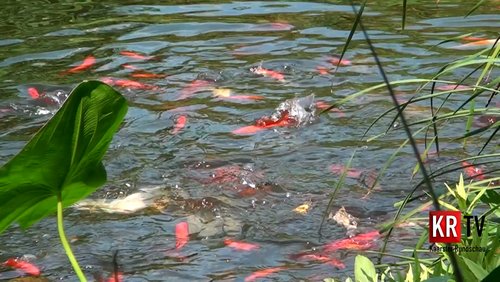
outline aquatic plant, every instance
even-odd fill
[[[496,117],[500,115],[500,111],[492,105],[493,97],[500,92],[500,78],[491,79],[491,73],[500,60],[500,37],[495,40],[487,40],[494,45],[477,53],[460,59],[446,65],[431,78],[389,81],[362,22],[362,14],[367,1],[363,1],[358,11],[352,6],[356,16],[350,33],[342,51],[339,61],[343,58],[354,33],[359,26],[362,30],[384,82],[369,88],[359,91],[341,99],[322,112],[326,112],[373,90],[387,88],[394,106],[376,118],[368,128],[363,136],[364,139],[375,124],[379,123],[391,113],[395,113],[385,132],[367,138],[367,142],[400,132],[398,129],[403,129],[408,138],[397,148],[380,171],[370,189],[376,186],[385,171],[402,150],[409,144],[413,150],[417,163],[412,173],[412,177],[421,171],[422,179],[399,205],[394,220],[383,228],[386,233],[384,245],[380,251],[377,266],[383,265],[381,262],[383,257],[389,255],[385,251],[394,226],[414,215],[411,211],[403,215],[403,209],[412,201],[424,195],[429,196],[436,211],[443,206],[447,209],[456,209],[456,203],[446,205],[435,192],[432,183],[439,177],[463,168],[459,165],[469,161],[475,162],[462,169],[475,170],[476,165],[498,163],[500,154],[483,154],[484,149],[490,144],[500,129],[500,123]],[[476,156],[448,163],[433,171],[423,163],[429,150],[434,145],[438,156],[440,151],[439,143],[440,137],[439,131],[447,126],[449,121],[466,118],[464,134],[455,140],[463,140],[464,148],[468,138],[490,132],[489,136]],[[500,271],[489,266],[481,268],[469,263],[470,259],[466,255],[453,253],[450,244],[442,253],[440,261],[444,264],[445,259],[453,266],[453,270],[447,269],[447,274],[459,281],[469,281],[473,278],[484,278],[485,271]],[[483,195],[475,197],[474,204],[481,202],[485,204],[496,203],[496,207],[490,207],[489,214],[497,212],[499,199],[498,186],[482,187]],[[411,122],[405,117],[409,106],[420,101],[428,101],[430,116]],[[398,101],[393,88],[400,85],[412,85],[418,85],[414,95],[406,102]],[[457,109],[450,113],[440,113],[443,107],[452,95],[465,98]],[[476,114],[487,114],[493,117],[490,122],[476,130],[472,130],[473,119]],[[360,264],[365,268],[365,273],[372,273],[372,264],[361,257],[357,262],[356,280],[366,281],[358,278]],[[411,279],[421,280],[420,267],[417,251],[413,255],[415,262]],[[419,152],[415,138],[424,134],[425,146],[424,155]],[[469,67],[475,68],[459,80],[454,79],[458,71]],[[477,107],[476,100],[482,96],[488,100],[482,108]],[[444,272],[435,263],[428,272],[443,274]],[[483,241],[474,243],[490,244],[492,239],[498,241],[498,237],[487,236]],[[404,30],[406,14],[406,1],[403,1],[403,14],[402,25]],[[430,94],[422,94],[428,85],[431,85]],[[467,179],[477,179],[478,174],[473,172]],[[420,195],[414,195],[422,186],[426,188]],[[435,109],[435,102],[438,97],[442,103]],[[463,200],[458,203],[461,210],[465,208]],[[471,13],[484,1],[480,1],[467,15]],[[447,87],[436,87],[437,83],[447,84]],[[425,240],[423,236],[419,242],[420,247]],[[469,212],[476,206],[468,206],[467,211]],[[484,183],[495,183],[493,178]],[[457,96],[463,93],[471,93],[467,96]],[[497,246],[489,253],[495,254]],[[475,267],[472,270],[463,265]],[[462,109],[468,105],[470,109]],[[474,277],[469,274],[473,271]],[[397,124],[398,119],[402,125]],[[371,276],[369,280],[377,277]],[[447,76],[446,80],[440,79]]]
[[[63,224],[63,209],[86,197],[106,182],[106,170],[101,162],[115,133],[119,128],[127,111],[127,104],[125,98],[111,87],[99,81],[84,81],[74,88],[69,97],[59,111],[38,131],[18,154],[0,168],[0,233],[6,230],[12,223],[17,222],[22,228],[26,228],[43,218],[56,212],[58,231],[62,245],[80,281],[87,281],[77,262],[66,237]]]

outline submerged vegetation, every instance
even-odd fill
[[[338,270],[346,266],[331,254],[339,250],[365,251],[355,257],[354,273],[344,281],[493,281],[500,275],[500,232],[498,223],[500,199],[500,176],[495,176],[499,169],[487,169],[500,165],[500,153],[496,153],[500,124],[499,91],[500,38],[488,41],[488,46],[479,52],[446,64],[433,76],[401,80],[390,80],[363,23],[364,1],[355,12],[356,16],[340,57],[335,59],[336,65],[335,72],[349,63],[344,58],[356,30],[362,30],[383,81],[337,100],[331,105],[323,106],[323,115],[373,91],[388,90],[393,106],[377,116],[373,116],[361,140],[367,143],[381,141],[404,132],[406,136],[385,163],[369,181],[367,195],[376,191],[377,185],[400,155],[409,147],[415,156],[415,165],[409,176],[419,181],[400,202],[394,203],[397,212],[392,220],[378,225],[377,230],[355,235],[349,232],[347,237],[291,256],[294,260],[317,261],[332,264]],[[0,234],[15,222],[25,229],[43,218],[56,213],[60,240],[78,278],[82,281],[87,281],[66,238],[63,223],[63,209],[87,197],[106,182],[106,173],[102,161],[114,134],[118,131],[127,112],[127,102],[121,94],[109,86],[146,90],[158,90],[157,86],[130,80],[105,77],[99,81],[85,81],[78,85],[55,115],[38,131],[20,152],[0,169]],[[457,244],[437,243],[429,244],[429,221],[428,212],[432,210],[460,211],[462,215],[468,216],[467,229],[462,228],[463,235]],[[272,128],[302,125],[299,118],[293,116],[291,109],[302,99],[290,99],[279,105],[275,114],[258,119],[255,124],[231,131],[236,135],[254,134]],[[332,218],[332,209],[347,177],[360,178],[363,173],[351,168],[353,161],[361,155],[355,150],[345,166],[337,166],[331,169],[340,176],[332,189],[329,201],[319,221],[319,238],[327,218]],[[432,161],[442,153],[443,142],[461,142],[465,150],[471,140],[479,135],[487,140],[476,149],[474,157],[456,158],[435,168]],[[410,228],[421,234],[414,248],[393,254],[388,247],[394,228]],[[180,251],[188,244],[193,224],[183,221],[175,225],[176,245],[166,253],[181,261],[192,255],[179,255]],[[245,241],[241,238],[225,238],[222,244],[234,250],[249,252],[261,248],[258,244]],[[250,101],[263,100],[261,95],[232,95],[229,90],[216,88],[212,91],[217,98]],[[196,79],[181,92],[181,98],[187,98],[200,89],[213,89],[212,82]],[[282,72],[265,69],[260,65],[249,72],[283,83],[286,77]],[[287,266],[275,266],[253,272],[244,281],[252,281],[285,270]],[[21,261],[9,260],[4,264],[34,276],[40,275],[40,270]],[[305,98],[307,106],[299,107],[308,117],[306,125],[316,119],[315,110],[322,104],[315,104],[312,95]],[[87,70],[96,63],[96,57],[89,55],[77,66],[65,73],[76,73]],[[451,137],[442,132],[456,120],[463,120],[460,137]],[[188,119],[186,115],[179,115],[170,133],[172,137],[185,129]],[[225,171],[211,175],[211,180],[228,179],[235,183],[235,174],[242,173],[233,168],[229,173]],[[164,75],[134,69],[134,78],[164,78]],[[154,57],[123,50],[121,55],[140,60],[150,60]],[[344,209],[345,216],[343,225],[349,230],[357,227]],[[306,214],[310,206],[307,202],[293,210],[298,214]],[[115,252],[113,281],[123,280],[117,269]],[[384,239],[380,251],[370,251],[378,238]],[[140,203],[136,210],[146,208],[141,194],[132,194]],[[403,1],[402,27],[405,27],[407,1]],[[35,100],[42,96],[35,89],[28,92]],[[243,195],[256,193],[254,189],[238,191]],[[473,43],[484,39],[471,38],[469,34],[457,38],[469,38]],[[479,1],[468,14],[472,13],[485,1]],[[323,281],[339,281],[336,276]],[[420,114],[422,106],[428,112],[424,115]],[[457,170],[465,173],[456,179]],[[374,133],[376,128],[387,128],[383,131]],[[398,95],[399,90],[411,95]],[[285,109],[279,109],[283,105],[290,105]],[[451,112],[444,108],[455,108]]]

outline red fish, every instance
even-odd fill
[[[363,171],[358,169],[353,168],[349,168],[347,171],[346,176],[350,178],[352,178],[359,179]],[[339,165],[335,164],[330,166],[330,170],[335,174],[339,175],[343,174],[346,169],[346,167],[342,165]]]
[[[253,134],[257,132],[268,128],[288,126],[297,123],[294,119],[290,117],[288,111],[282,111],[279,120],[274,120],[268,117],[264,117],[256,121],[254,125],[250,126],[246,126],[232,131],[233,134],[240,135],[244,135]]]
[[[474,41],[464,44],[457,46],[454,48],[461,49],[465,49],[471,47],[483,47],[481,46],[487,47],[495,45],[496,39],[484,39],[482,40]]]
[[[259,278],[263,278],[268,276],[274,273],[284,270],[286,268],[280,267],[271,267],[273,268],[269,268],[253,272],[251,275],[247,276],[244,280],[246,282],[254,281]]]
[[[330,107],[330,105],[323,101],[317,101],[316,104],[316,108],[322,110],[326,109]],[[338,115],[338,117],[345,117],[345,115],[340,109],[336,108],[333,108],[329,111],[334,112],[336,112]]]
[[[352,65],[352,62],[350,60],[344,59],[343,58],[340,62],[340,57],[331,57],[330,56],[329,61],[331,64],[337,66],[335,65],[339,64],[339,66],[347,66]]]
[[[380,233],[377,231],[373,231],[364,234],[360,234],[351,238],[337,240],[333,242],[329,243],[324,246],[324,251],[328,251],[328,252],[340,250],[344,249],[349,250],[366,250],[374,247],[373,241],[380,237]]]
[[[322,75],[325,75],[329,74],[329,69],[325,67],[321,66],[317,66],[316,69],[317,72]]]
[[[341,261],[337,259],[332,259],[327,263],[332,265],[339,269],[344,269],[346,268],[345,264]]]
[[[478,41],[485,40],[484,38],[480,37],[467,36],[462,38],[461,39],[461,40],[466,41]]]
[[[28,93],[31,98],[36,99],[40,98],[41,95],[40,94],[36,88],[32,87],[28,88]]]
[[[187,222],[181,222],[176,225],[175,231],[176,239],[176,247],[174,247],[178,250],[185,246],[188,243],[189,239],[189,226]]]
[[[202,91],[204,91],[212,85],[212,82],[205,80],[200,79],[196,79],[191,82],[185,87],[181,90],[181,94],[180,99],[184,99],[188,96],[196,93]]]
[[[11,258],[4,262],[4,265],[21,271],[27,274],[34,276],[39,276],[41,273],[40,269],[35,265],[26,261],[23,261],[23,260]]]
[[[257,66],[259,67],[254,67],[250,69],[250,71],[256,74],[261,75],[265,77],[269,77],[277,80],[283,82],[285,81],[285,77],[283,73],[277,71],[266,69],[261,66]]]
[[[125,79],[116,79],[108,77],[104,78],[102,78],[101,81],[112,86],[116,86],[125,88],[136,89],[147,90],[156,89],[159,88],[153,85],[146,84],[136,81]]]
[[[124,280],[123,277],[123,273],[119,272],[117,272],[116,275],[114,273],[108,278],[106,282],[122,282]]]
[[[141,60],[148,60],[154,58],[151,56],[147,56],[140,54],[136,52],[130,51],[120,51],[120,53],[123,57],[124,56],[134,59]]]
[[[475,166],[468,162],[464,161],[463,163],[462,161],[462,166],[466,175],[469,177],[479,181],[485,179],[485,177],[484,173],[482,169]]]
[[[294,28],[294,26],[288,23],[284,22],[274,22],[270,24],[273,30],[290,30]]]
[[[235,241],[231,239],[225,239],[224,242],[225,245],[229,247],[237,250],[246,251],[251,251],[259,248],[259,245],[251,243],[248,243],[240,241]]]
[[[139,70],[139,68],[133,65],[127,64],[122,64],[121,66],[126,69],[137,70]]]
[[[178,117],[175,125],[173,131],[172,129],[172,134],[174,134],[174,135],[180,132],[185,126],[187,122],[187,117],[184,115],[182,115]]]
[[[143,71],[144,72],[133,72],[133,73],[129,75],[134,78],[164,78],[167,76],[163,74],[159,74],[151,73]]]
[[[463,85],[453,85],[447,84],[449,85],[443,85],[435,87],[435,89],[441,91],[458,90],[468,90],[473,89],[469,86]]]
[[[226,99],[243,100],[261,100],[265,98],[263,96],[255,95],[234,95],[232,96],[224,97],[220,97],[218,98]]]
[[[86,57],[81,64],[66,71],[68,73],[75,73],[83,71],[88,69],[93,66],[96,62],[96,60],[94,56],[90,55]]]

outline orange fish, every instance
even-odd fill
[[[350,178],[352,178],[359,179],[363,171],[358,169],[353,168],[349,168],[346,173],[346,176]],[[330,170],[335,174],[339,175],[343,174],[346,169],[346,167],[342,165],[339,165],[335,164],[330,166]]]
[[[480,37],[467,36],[462,38],[461,39],[461,40],[466,41],[478,41],[485,40],[484,38]]]
[[[244,280],[246,282],[254,281],[259,278],[263,278],[268,276],[274,273],[284,270],[286,268],[280,267],[271,267],[273,268],[269,268],[253,272],[251,275],[247,276]]]
[[[234,95],[232,96],[224,97],[220,97],[218,98],[226,99],[243,100],[261,100],[265,98],[263,96],[255,95]]]
[[[81,64],[66,71],[68,73],[74,73],[83,71],[88,69],[93,66],[96,62],[96,60],[94,56],[90,55],[86,57]]]
[[[330,107],[330,105],[323,101],[317,101],[316,104],[316,108],[322,110],[326,109]],[[336,108],[333,108],[329,111],[334,112],[336,112],[338,115],[338,117],[345,117],[345,114],[340,109]]]
[[[462,161],[462,166],[466,175],[471,178],[475,179],[476,180],[484,180],[485,178],[484,173],[482,169],[477,167],[472,164],[468,162],[464,161],[463,163]]]
[[[187,222],[181,222],[176,225],[175,230],[176,240],[176,244],[175,248],[178,250],[185,246],[188,243],[189,239],[189,226]]]
[[[137,70],[139,70],[139,68],[133,65],[127,64],[122,64],[121,66],[126,69]]]
[[[136,89],[148,90],[149,89],[157,89],[158,87],[152,85],[146,84],[136,81],[125,79],[116,79],[108,77],[104,78],[102,78],[101,81],[112,86],[116,86],[125,88]]]
[[[196,79],[191,82],[185,87],[181,90],[181,94],[180,99],[184,99],[188,96],[196,93],[202,91],[204,91],[212,85],[212,82],[205,80],[200,79]]]
[[[329,61],[331,64],[336,66],[338,64],[340,66],[347,66],[352,65],[352,62],[350,60],[344,59],[343,58],[340,62],[340,57],[331,57],[330,56]]]
[[[327,263],[332,265],[339,269],[344,269],[346,268],[345,264],[341,261],[337,259],[332,259]]]
[[[325,75],[329,74],[329,69],[325,67],[321,66],[317,66],[316,69],[317,72],[322,75]]]
[[[266,129],[265,127],[255,126],[256,125],[251,125],[249,126],[245,126],[232,131],[233,134],[238,135],[249,135],[254,134],[260,131],[262,131]]]
[[[435,87],[435,89],[441,91],[458,90],[467,90],[472,89],[472,87],[464,85],[443,85]]]
[[[288,23],[284,22],[274,22],[270,24],[273,30],[290,30],[294,28],[294,26]]]
[[[32,87],[28,88],[28,93],[31,98],[36,99],[40,98],[41,95],[40,94],[36,88]]]
[[[374,247],[373,241],[380,237],[380,233],[377,231],[373,231],[364,234],[360,234],[351,238],[337,240],[333,242],[329,243],[324,246],[324,251],[335,251],[344,249],[349,250],[366,250]]]
[[[137,53],[138,52],[128,51],[120,51],[120,53],[123,57],[124,56],[134,59],[141,60],[148,60],[153,58],[155,58],[151,56],[147,56]]]
[[[261,66],[257,66],[259,67],[253,67],[249,70],[252,72],[256,74],[261,75],[265,77],[269,77],[277,80],[283,82],[285,81],[285,77],[283,73],[277,71],[266,69]]]
[[[122,282],[124,280],[123,277],[123,273],[119,272],[118,273],[117,272],[115,276],[114,272],[107,280],[107,282]]]
[[[34,276],[39,276],[41,273],[40,269],[35,265],[26,261],[23,261],[23,260],[11,258],[4,262],[4,265],[21,271],[27,274]]]
[[[133,72],[133,73],[129,75],[134,78],[164,78],[167,76],[163,74],[148,73],[150,72],[141,71],[143,72]]]
[[[187,117],[184,115],[182,115],[178,117],[175,125],[173,131],[172,129],[172,134],[174,134],[174,135],[180,132],[185,126],[187,122]]]
[[[456,49],[467,49],[471,47],[490,47],[494,45],[496,41],[496,39],[486,39],[482,40],[474,41],[468,43],[459,45],[454,47]]]
[[[268,128],[277,127],[281,127],[290,125],[295,123],[295,120],[289,117],[288,111],[283,111],[279,119],[275,121],[268,117],[264,117],[256,121],[254,125],[250,126],[246,126],[232,131],[232,133],[238,135],[242,135],[253,134],[257,132]]]
[[[237,250],[246,251],[251,251],[259,248],[259,245],[240,241],[235,241],[231,239],[225,239],[224,242],[225,245],[229,247]]]

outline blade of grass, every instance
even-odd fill
[[[478,1],[470,11],[466,14],[464,18],[468,17],[470,15],[480,7],[485,1],[486,0],[482,0]]]
[[[325,219],[327,218],[330,211],[332,207],[335,197],[335,196],[338,191],[342,186],[344,183],[346,176],[351,165],[353,159],[356,153],[356,151],[354,151],[345,168],[343,172],[340,177],[339,181],[338,181],[334,190],[330,195],[330,199],[323,215],[318,232],[318,233],[321,237],[321,232]]]

